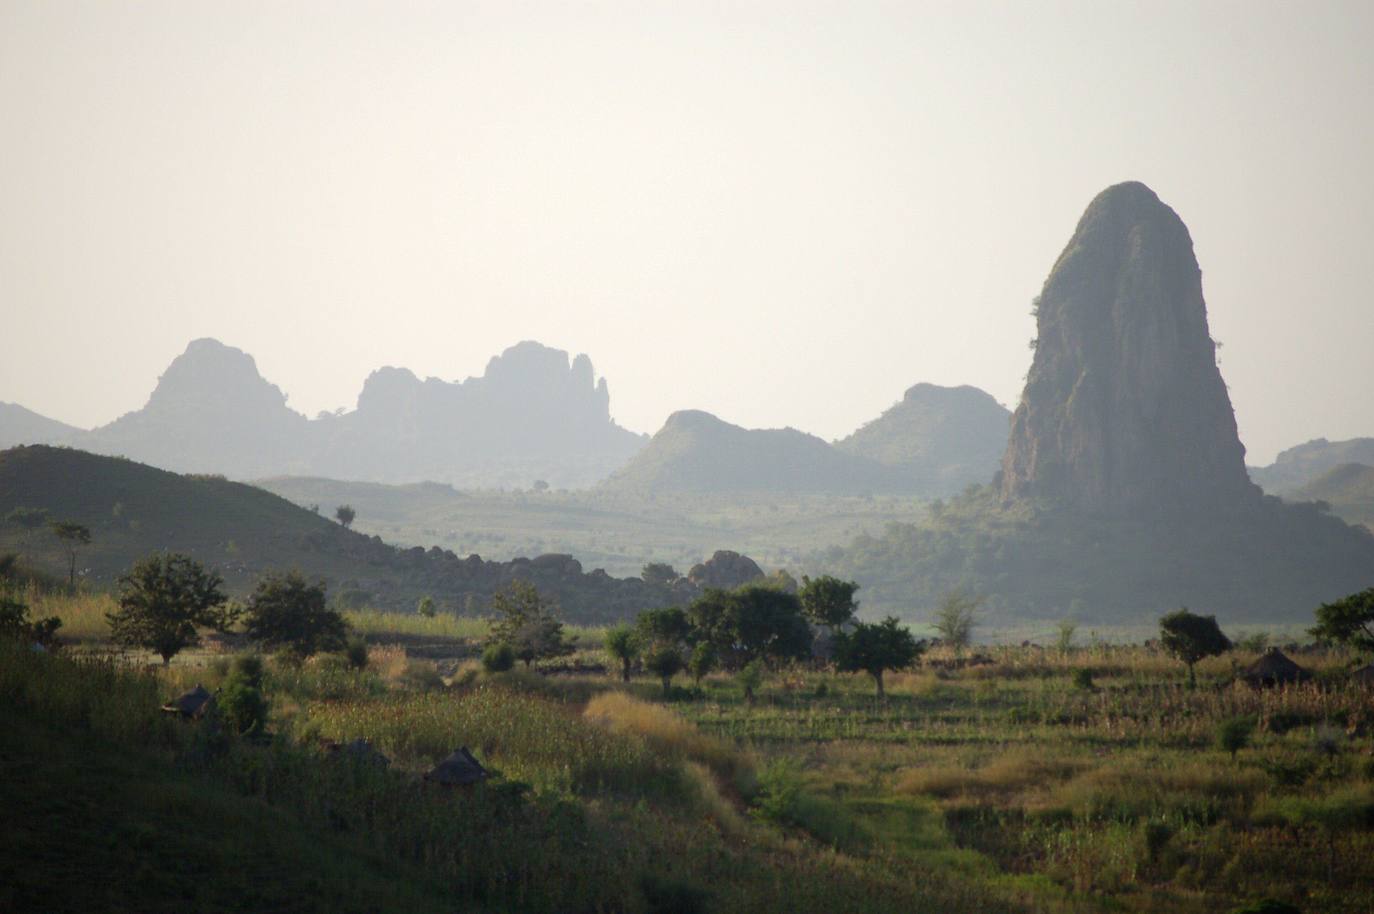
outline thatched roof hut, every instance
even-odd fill
[[[467,786],[485,780],[490,776],[488,771],[475,759],[466,747],[462,747],[438,764],[424,776],[424,780],[448,787],[457,786]]]
[[[183,693],[168,703],[161,707],[164,712],[176,714],[185,719],[201,719],[214,705],[214,696],[199,683],[194,688]]]
[[[359,738],[344,744],[331,741],[325,744],[327,751],[333,756],[361,763],[374,765],[383,768],[389,766],[389,759],[382,753],[374,747],[370,740]]]
[[[1241,679],[1252,686],[1258,688],[1307,682],[1312,678],[1311,672],[1300,666],[1275,647],[1268,650],[1256,661],[1242,672]]]

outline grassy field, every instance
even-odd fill
[[[0,644],[0,729],[16,826],[5,831],[2,905],[24,911],[52,866],[54,842],[97,833],[103,820],[131,822],[132,844],[98,844],[89,877],[75,866],[49,890],[49,911],[89,906],[139,908],[114,889],[91,886],[119,868],[140,866],[148,910],[171,908],[169,897],[201,898],[217,910],[299,909],[277,902],[298,891],[323,910],[346,893],[354,910],[428,910],[437,895],[477,909],[523,911],[867,911],[1224,912],[1269,896],[1311,912],[1374,912],[1374,700],[1346,678],[1351,657],[1336,652],[1296,655],[1318,675],[1313,684],[1260,692],[1232,683],[1234,670],[1255,656],[1240,651],[1200,663],[1198,689],[1187,689],[1182,665],[1148,648],[1100,642],[1070,650],[983,646],[977,666],[938,651],[913,670],[888,675],[886,701],[874,700],[870,679],[806,667],[773,671],[752,703],[730,676],[716,673],[696,689],[681,681],[666,701],[657,680],[515,671],[491,675],[469,662],[444,679],[432,664],[378,639],[477,638],[481,631],[458,621],[353,617],[375,642],[367,669],[355,670],[335,656],[266,667],[270,741],[229,738],[158,716],[156,705],[193,682],[222,685],[232,658],[204,651],[168,668],[39,655]],[[462,744],[499,775],[482,789],[454,793],[425,787],[418,775]],[[392,760],[386,770],[338,762],[321,745],[365,736]],[[263,868],[269,884],[253,889],[212,876],[224,861]],[[98,597],[54,598],[42,610],[82,620],[100,609]],[[270,823],[275,863],[257,860],[242,834]],[[1240,719],[1252,735],[1233,755],[1217,743],[1223,724]],[[184,835],[194,851],[179,863],[165,834]],[[140,784],[127,800],[107,786],[123,777]],[[324,836],[332,858],[310,852],[313,836]],[[211,810],[218,824],[198,832],[194,821]],[[393,882],[406,901],[379,902]],[[589,633],[583,659],[599,659]]]

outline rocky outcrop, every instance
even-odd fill
[[[1265,467],[1251,467],[1250,477],[1268,493],[1287,497],[1289,493],[1307,486],[1336,467],[1351,464],[1374,465],[1374,438],[1367,437],[1336,441],[1318,438],[1285,450],[1278,454],[1273,464]]]
[[[909,478],[915,492],[939,497],[957,492],[972,483],[987,483],[996,473],[1006,449],[1011,413],[989,394],[973,386],[948,387],[921,382],[907,390],[902,400],[834,446],[840,450],[898,469]]]
[[[1229,398],[1216,363],[1192,241],[1184,222],[1144,184],[1129,182],[1106,189],[1091,203],[1046,281],[1038,301],[1036,351],[1022,399],[1014,415],[1000,489],[1005,500],[1039,499],[1094,515],[1135,516],[1205,512],[1216,505],[1258,500],[1260,492],[1249,480]]]
[[[687,576],[687,580],[696,587],[702,589],[711,588],[729,590],[764,577],[762,569],[751,559],[734,551],[720,550],[714,553],[711,558],[692,567]]]

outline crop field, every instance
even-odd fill
[[[193,683],[221,690],[243,655],[231,645],[189,653],[170,666],[99,654],[101,598],[52,596],[37,605],[70,621],[81,641],[49,656],[0,642],[0,705],[10,737],[0,749],[21,775],[40,763],[24,752],[79,739],[98,751],[66,751],[67,764],[39,785],[48,791],[116,774],[91,768],[114,756],[145,774],[143,795],[161,788],[273,818],[281,853],[303,855],[296,879],[338,880],[332,865],[299,849],[324,840],[339,860],[357,860],[352,901],[331,890],[315,894],[321,909],[358,910],[401,885],[416,910],[437,910],[456,897],[476,911],[1226,912],[1269,897],[1308,912],[1374,912],[1374,699],[1347,676],[1353,657],[1337,650],[1293,653],[1316,677],[1311,683],[1259,691],[1233,682],[1235,671],[1256,655],[1239,650],[1199,663],[1197,688],[1188,688],[1183,666],[1150,647],[1100,643],[1068,649],[975,646],[971,653],[931,650],[914,668],[888,675],[886,699],[875,698],[871,679],[812,666],[774,668],[749,699],[735,676],[715,672],[697,685],[681,675],[666,695],[657,678],[515,670],[489,674],[475,661],[440,663],[407,654],[407,640],[441,638],[470,645],[486,631],[463,620],[350,616],[371,643],[363,665],[325,654],[299,664],[269,657],[261,675],[269,713],[266,732],[251,739],[171,720],[157,706]],[[0,837],[0,903],[20,907],[54,890],[33,874],[37,818]],[[493,774],[474,790],[445,790],[423,782],[422,773],[460,746],[467,746]],[[78,804],[47,807],[32,798],[14,808],[78,835],[99,829]],[[326,747],[362,737],[390,760],[385,768],[339,760]],[[117,885],[98,892],[58,887],[54,911],[68,890],[101,907],[138,907]],[[585,631],[575,661],[618,669],[599,649],[602,633]],[[217,860],[241,852],[227,838],[198,852]],[[1227,727],[1245,734],[1238,745],[1218,742]],[[175,854],[148,836],[149,854]],[[171,806],[157,829],[176,830]],[[103,845],[80,852],[104,860]]]

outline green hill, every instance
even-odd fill
[[[1374,530],[1374,466],[1356,463],[1349,463],[1336,466],[1312,481],[1290,493],[1285,500],[1292,501],[1321,501],[1330,505],[1333,513],[1352,523],[1361,524]]]
[[[243,594],[264,571],[294,568],[326,580],[332,593],[350,602],[392,609],[412,609],[422,595],[432,595],[447,612],[482,613],[491,595],[517,579],[532,581],[546,596],[560,603],[570,622],[595,623],[627,617],[664,599],[639,579],[617,579],[597,570],[585,574],[580,563],[568,555],[557,554],[495,562],[435,548],[397,549],[375,536],[360,534],[262,489],[216,477],[180,475],[127,460],[48,446],[27,446],[0,452],[0,519],[18,507],[46,509],[54,519],[78,522],[91,528],[92,542],[78,550],[77,567],[84,580],[94,587],[109,587],[138,557],[159,551],[183,552],[220,571],[230,591]],[[45,529],[28,535],[12,524],[0,524],[0,552],[21,552],[41,570],[66,572],[66,553]]]

